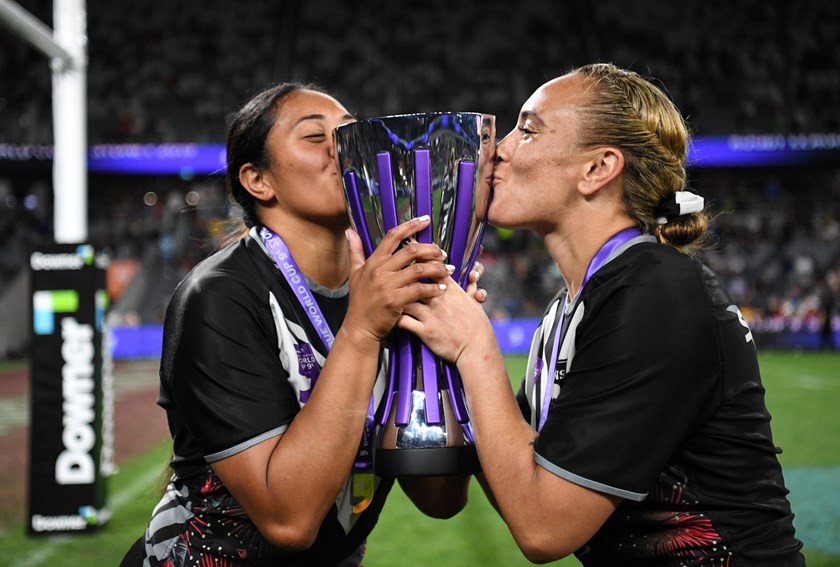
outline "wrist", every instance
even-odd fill
[[[364,356],[374,353],[378,353],[382,346],[382,341],[378,337],[366,330],[349,323],[345,320],[336,336],[336,341],[341,340],[341,343],[358,354]]]
[[[476,333],[472,341],[466,344],[457,358],[455,363],[461,373],[468,372],[469,367],[486,368],[502,359],[498,343],[491,330],[490,334],[484,333]]]

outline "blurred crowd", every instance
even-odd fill
[[[269,83],[289,79],[314,81],[326,87],[361,116],[440,110],[465,110],[495,113],[500,137],[513,126],[519,106],[541,82],[583,63],[607,60],[660,80],[688,119],[695,135],[840,132],[840,3],[828,0],[794,3],[772,0],[657,2],[585,1],[389,0],[334,2],[323,0],[170,2],[164,7],[150,0],[121,3],[87,0],[89,142],[94,143],[173,142],[223,142],[228,115],[252,93]],[[706,196],[714,214],[713,242],[702,258],[725,278],[743,312],[755,327],[818,329],[837,312],[840,260],[840,170],[828,166],[817,169],[720,170],[692,172],[692,187]],[[90,178],[90,240],[119,259],[137,260],[153,278],[118,315],[130,323],[158,320],[172,287],[191,267],[233,235],[221,178],[97,176]],[[490,230],[485,238],[489,310],[498,318],[535,316],[560,284],[560,275],[535,239],[524,233]],[[0,36],[0,143],[52,143],[51,71],[41,54],[6,32]],[[0,295],[24,264],[25,246],[50,234],[50,172],[5,169],[0,164]],[[18,0],[22,7],[52,26],[52,0]]]
[[[574,66],[603,59],[660,79],[699,134],[839,131],[840,115],[824,110],[840,108],[840,6],[832,0],[787,3],[781,0],[690,0],[676,4],[659,0],[628,5],[620,0],[582,1],[425,0],[341,2],[326,0],[274,0],[171,2],[164,7],[152,0],[117,3],[106,0],[87,0],[89,133],[91,143],[221,141],[227,116],[247,95],[274,81],[293,78],[320,82],[363,116],[434,110],[466,110],[496,113],[503,130],[512,127],[519,106],[538,84]],[[42,55],[9,33],[0,34],[0,141],[42,143],[51,141],[50,68]],[[51,26],[52,0],[21,0],[20,5]]]
[[[809,170],[795,168],[784,170],[711,170],[690,172],[690,187],[705,197],[713,218],[709,240],[699,258],[721,276],[750,326],[755,332],[774,333],[782,331],[824,333],[822,339],[828,345],[830,329],[840,331],[840,173],[839,169]],[[487,234],[484,245],[487,251],[481,259],[488,269],[482,283],[491,291],[487,307],[495,318],[537,316],[562,283],[561,275],[536,239],[524,233],[494,230]]]

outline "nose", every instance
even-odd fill
[[[509,154],[507,150],[507,143],[509,139],[511,134],[509,133],[496,144],[495,152],[493,160],[494,166],[497,166],[504,161],[508,161]]]
[[[335,159],[337,153],[336,150],[336,137],[334,131],[330,139],[330,143],[328,145],[328,154],[331,159]]]

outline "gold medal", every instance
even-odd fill
[[[353,474],[352,481],[352,493],[354,504],[352,510],[354,514],[358,514],[362,512],[369,506],[372,501],[374,493],[374,475],[370,472],[358,472]]]

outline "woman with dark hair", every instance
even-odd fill
[[[436,353],[456,364],[464,383],[479,457],[488,489],[521,549],[531,561],[545,562],[574,553],[585,566],[804,565],[765,404],[753,337],[738,309],[716,275],[691,255],[704,240],[708,222],[702,197],[685,190],[688,133],[682,117],[663,91],[638,75],[606,63],[582,67],[541,86],[523,105],[516,128],[498,144],[489,221],[501,227],[531,229],[541,238],[566,283],[548,307],[533,340],[526,374],[518,394],[514,397],[490,323],[480,307],[450,283],[443,295],[406,307],[398,325],[420,336]]]
[[[229,130],[227,180],[230,196],[241,206],[248,231],[242,238],[199,264],[177,288],[166,311],[159,405],[165,409],[173,440],[172,477],[154,513],[141,545],[144,565],[360,565],[366,538],[375,523],[393,481],[372,476],[373,411],[384,390],[382,339],[388,335],[406,304],[440,295],[442,284],[428,282],[452,273],[437,245],[402,242],[429,224],[429,218],[416,218],[390,231],[367,261],[358,236],[350,228],[334,153],[333,128],[354,119],[338,101],[312,86],[285,83],[257,94],[235,114]],[[424,513],[441,518],[456,514],[466,504],[467,477],[401,480],[402,487]]]

